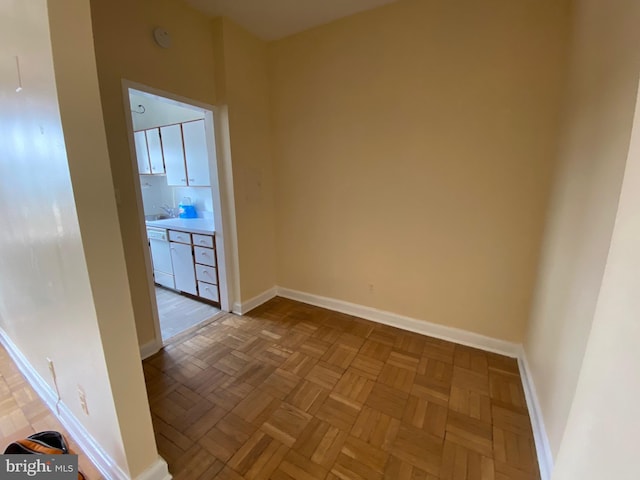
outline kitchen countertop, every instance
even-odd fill
[[[213,218],[193,218],[189,219],[181,218],[171,218],[145,222],[147,226],[177,230],[193,233],[211,235],[215,233],[215,224]]]

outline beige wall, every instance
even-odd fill
[[[223,179],[232,187],[221,193],[235,200],[235,219],[225,219],[230,230],[238,230],[227,234],[229,268],[234,268],[234,253],[229,241],[237,232],[240,275],[235,284],[229,286],[236,301],[247,300],[275,284],[275,256],[273,190],[269,129],[266,60],[266,45],[226,19],[217,21],[219,28],[210,19],[177,0],[91,1],[99,79],[114,181],[120,197],[119,214],[139,340],[141,345],[153,340],[154,335],[150,296],[147,285],[143,253],[145,235],[133,206],[135,202],[134,178],[125,123],[125,112],[122,100],[121,79],[129,80],[190,99],[220,107],[220,117],[232,129],[230,146],[225,138],[217,138],[220,143],[227,143],[227,161],[231,168],[223,174]],[[161,49],[154,44],[151,32],[159,24],[172,34],[173,46],[169,49]]]
[[[528,313],[551,174],[569,11],[565,1],[539,1],[405,0],[351,17],[270,44],[270,78],[276,178],[278,285],[356,303],[507,340],[522,341]]]
[[[557,454],[574,394],[592,321],[609,247],[629,142],[640,63],[640,31],[637,27],[640,17],[640,3],[631,1],[606,2],[599,0],[584,0],[576,3],[570,76],[559,153],[559,166],[547,222],[543,253],[531,319],[525,343],[525,349],[537,390],[553,456]]]
[[[558,456],[554,480],[599,480],[603,479],[634,480],[638,478],[638,433],[640,429],[640,376],[637,369],[640,364],[640,350],[637,343],[640,338],[640,283],[637,276],[640,271],[640,163],[640,109],[637,103],[631,143],[612,238],[601,287],[574,399]],[[630,23],[638,18],[632,16],[626,21]],[[628,9],[627,14],[633,14],[633,9]]]
[[[274,286],[276,281],[274,185],[271,147],[267,66],[267,44],[226,18],[214,20],[215,40],[220,51],[217,58],[219,73],[223,78],[220,82],[220,103],[227,105],[227,119],[229,131],[229,152],[233,166],[234,187],[238,242],[241,298],[245,302]]]
[[[121,80],[126,79],[209,104],[215,103],[213,46],[211,40],[210,19],[186,6],[183,2],[172,0],[115,0],[109,1],[91,0],[95,48],[105,125],[114,183],[120,198],[118,210],[139,341],[141,345],[154,340],[154,332],[150,294],[146,277],[143,249],[145,244],[144,231],[135,208],[136,202],[134,176],[125,121],[125,110],[123,102]],[[170,31],[173,38],[173,46],[170,50],[156,47],[152,35],[153,28],[159,25]]]
[[[54,360],[61,401],[125,473],[135,477],[157,458],[138,350],[112,187],[98,88],[88,0],[67,0],[48,3],[43,0],[30,1],[10,0],[0,3],[0,95],[3,99],[0,114],[0,201],[7,207],[0,210],[0,325],[38,374],[54,389],[46,358]],[[23,91],[16,94],[17,79],[14,56],[17,52],[21,59]],[[85,390],[89,414],[83,413],[78,396],[78,386]]]

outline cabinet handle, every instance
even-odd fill
[[[187,179],[183,178],[182,177],[181,182],[186,182],[186,180]]]
[[[194,178],[189,178],[189,181],[192,182],[194,181]]]
[[[202,257],[203,256],[206,256],[208,254],[205,252],[201,252]]]

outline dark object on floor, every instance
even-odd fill
[[[64,437],[60,432],[52,431],[45,431],[31,435],[25,439],[15,441],[6,447],[4,454],[39,454],[46,455],[69,454],[76,454],[69,447]],[[78,480],[86,480],[84,475],[78,471]]]

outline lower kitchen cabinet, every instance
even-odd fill
[[[191,244],[186,244],[174,242],[170,242],[171,255],[176,289],[193,295],[197,295],[197,288],[195,274],[193,252]]]
[[[219,295],[218,286],[199,281],[198,284],[199,296],[206,299],[216,302],[219,302]]]
[[[215,239],[214,235],[191,234],[182,231],[168,230],[168,236],[170,241],[171,258],[173,266],[173,272],[175,283],[175,289],[193,295],[209,302],[220,303],[219,282],[217,268],[217,259],[215,245]]]

